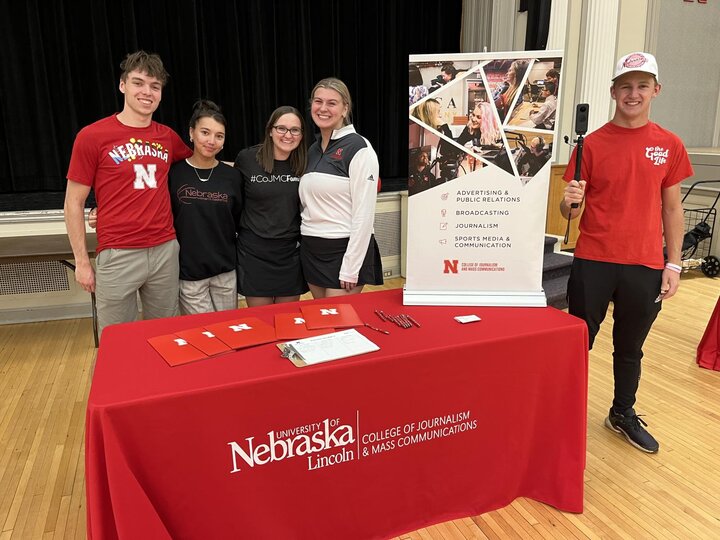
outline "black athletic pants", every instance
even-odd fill
[[[614,395],[613,406],[616,412],[624,413],[633,407],[641,373],[642,346],[662,305],[655,302],[660,290],[662,271],[638,265],[625,265],[574,258],[568,285],[569,313],[585,320],[588,328],[590,348],[606,314],[609,302],[613,301],[613,345]]]

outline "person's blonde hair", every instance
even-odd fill
[[[323,79],[316,84],[311,93],[311,99],[310,97],[311,105],[317,90],[321,88],[330,89],[335,91],[339,94],[344,103],[348,108],[347,114],[343,119],[343,127],[352,124],[352,101],[349,90],[344,82],[339,79],[334,77],[333,77]]]
[[[495,120],[493,108],[489,102],[481,101],[483,102],[477,102],[473,110],[478,107],[481,112],[481,117],[479,130],[480,132],[480,143],[483,145],[494,145],[500,137],[500,133]],[[471,129],[471,134],[474,134]]]
[[[438,100],[430,98],[413,109],[412,114],[415,117],[425,124],[435,129],[436,129],[440,126],[434,123],[436,116],[431,109],[431,107],[435,107],[440,108],[440,104]]]

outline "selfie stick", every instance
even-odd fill
[[[582,155],[584,140],[584,136],[587,132],[588,126],[589,104],[578,104],[576,108],[575,123],[575,131],[577,135],[576,146],[576,158],[574,180],[578,182],[582,179],[581,174]],[[569,211],[564,242],[566,245],[569,240],[570,224],[572,211]],[[579,203],[572,203],[570,206],[571,209],[579,208]]]

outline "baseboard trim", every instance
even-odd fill
[[[70,305],[44,306],[40,306],[29,308],[20,308],[0,310],[0,324],[4,325],[66,319],[87,318],[92,318],[92,313],[90,304],[72,304]]]

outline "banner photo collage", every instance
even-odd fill
[[[409,64],[408,235],[405,304],[506,305],[546,305],[541,283],[545,222],[551,163],[556,136],[556,123],[562,62],[561,51],[411,56]]]

